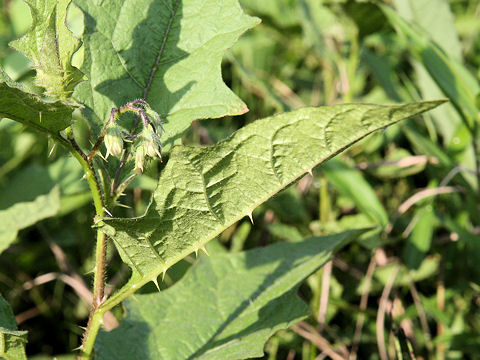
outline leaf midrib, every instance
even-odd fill
[[[217,230],[202,237],[202,240],[188,248],[177,256],[166,260],[158,267],[154,270],[147,273],[137,272],[140,277],[139,281],[135,281],[126,285],[127,288],[122,288],[102,305],[105,311],[111,308],[109,305],[111,303],[116,304],[115,299],[122,296],[123,290],[128,294],[132,293],[137,289],[149,282],[156,280],[159,275],[166,272],[169,268],[189,254],[201,248],[212,239],[219,235],[222,231],[253,212],[253,210],[284,188],[308,172],[308,170],[331,158],[349,147],[350,144],[354,143],[367,136],[379,128],[373,127],[371,130],[357,137],[341,148],[337,149],[328,156],[321,159],[306,170],[300,171],[298,175],[294,175],[274,189],[250,207],[244,212],[240,213],[237,217],[233,217],[230,221],[222,223]],[[154,203],[152,202],[144,215],[139,217],[129,219],[126,221],[133,221],[143,219],[157,219],[156,214],[149,215],[149,209]],[[391,125],[401,120],[401,118],[391,122],[386,126]],[[117,241],[114,242],[123,249],[122,245]],[[123,250],[125,254],[127,252]]]
[[[149,79],[145,88],[144,89],[143,99],[146,100],[152,83],[155,76],[155,74],[159,67],[160,61],[164,51],[166,42],[167,42],[168,36],[170,32],[173,21],[176,16],[179,5],[181,0],[177,0],[175,5],[173,9],[169,9],[171,14],[164,37],[163,38],[162,43],[156,58],[155,63],[152,69]]]

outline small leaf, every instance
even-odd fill
[[[218,254],[211,257],[203,257],[180,282],[160,294],[140,295],[125,301],[127,315],[119,327],[111,332],[100,332],[95,346],[99,359],[227,359],[231,360],[261,357],[266,340],[278,330],[284,329],[308,315],[310,311],[308,307],[296,294],[299,284],[307,277],[328,261],[332,253],[362,233],[361,229],[334,235],[315,238],[296,243],[281,243],[240,253]]]
[[[19,331],[18,332],[14,315],[10,306],[0,294],[0,358],[10,360],[8,359],[17,360],[26,360],[25,345],[27,342],[27,331]]]
[[[32,127],[43,132],[56,134],[70,125],[71,117],[74,107],[63,102],[59,101],[48,101],[28,92],[19,84],[12,81],[4,72],[0,67],[0,117],[6,117]]]
[[[72,0],[23,0],[30,8],[32,16],[32,25],[29,31],[20,39],[14,41],[9,44],[17,50],[22,52],[33,61],[37,73],[36,80],[37,85],[46,89],[46,94],[54,98],[65,100],[71,97],[74,87],[83,79],[83,74],[76,68],[71,65],[71,58],[80,46],[80,42],[65,25],[67,9]]]
[[[316,165],[339,153],[350,145],[374,131],[394,123],[406,117],[413,116],[438,106],[444,101],[433,101],[389,106],[358,104],[350,104],[316,108],[306,108],[257,121],[239,130],[226,140],[212,147],[196,148],[181,146],[174,148],[167,163],[160,176],[153,200],[144,216],[131,219],[106,218],[102,229],[112,237],[123,259],[133,270],[133,276],[130,283],[126,285],[125,290],[145,283],[202,246],[240,219],[249,214],[259,205]]]
[[[258,19],[246,15],[236,0],[205,0],[200,2],[175,0],[156,1],[152,0],[138,0],[106,1],[100,6],[96,0],[75,0],[85,15],[85,30],[84,37],[85,59],[82,69],[89,79],[77,87],[74,97],[86,106],[85,113],[95,131],[99,132],[111,108],[121,106],[137,98],[145,99],[160,116],[166,131],[162,140],[165,144],[165,150],[169,150],[174,143],[195,119],[220,117],[245,113],[249,109],[224,83],[221,76],[221,63],[224,52],[233,45],[241,34],[258,23]]]

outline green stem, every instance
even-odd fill
[[[87,327],[84,334],[81,348],[82,352],[78,359],[90,359],[93,351],[94,343],[100,327],[103,322],[103,318],[104,312],[99,307],[104,300],[105,270],[106,246],[106,235],[97,229],[96,260],[94,274],[94,281],[93,300]],[[95,219],[105,216],[105,208],[101,188],[92,163],[79,147],[74,139],[71,127],[66,129],[68,143],[64,143],[83,168],[85,177],[89,185],[93,200],[96,212]]]
[[[104,200],[101,187],[97,177],[93,163],[93,159],[98,152],[105,136],[107,127],[113,122],[122,114],[128,112],[135,112],[142,120],[147,127],[151,122],[142,109],[136,107],[134,105],[149,106],[144,100],[138,99],[118,109],[112,109],[109,120],[104,126],[99,137],[88,155],[82,151],[75,140],[71,127],[66,128],[67,140],[59,135],[57,140],[67,147],[83,168],[85,177],[89,185],[93,200],[96,212],[94,222],[99,223],[106,213]],[[96,258],[94,273],[94,280],[93,299],[87,326],[84,335],[81,347],[81,353],[78,358],[82,360],[86,360],[91,359],[93,352],[95,340],[98,334],[100,327],[103,323],[103,318],[105,313],[119,302],[114,301],[112,305],[102,306],[107,301],[104,297],[106,257],[106,235],[101,231],[97,229]],[[136,290],[135,285],[127,292],[126,296],[121,296],[121,301],[131,292]]]
[[[87,160],[87,156],[83,152],[78,146],[73,137],[73,134],[71,128],[67,128],[67,137],[69,141],[68,147],[72,154],[77,160],[83,168],[85,177],[89,185],[92,195],[97,216],[104,216],[105,213],[102,195],[100,186],[94,169],[92,163]]]
[[[81,351],[80,355],[78,356],[78,360],[88,360],[92,358],[94,345],[97,336],[101,325],[103,324],[103,318],[105,313],[98,308],[96,308],[95,311],[91,311],[88,323],[87,329],[85,332],[82,344]]]

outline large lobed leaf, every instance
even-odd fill
[[[72,0],[24,0],[30,8],[32,16],[32,25],[29,31],[21,38],[9,44],[16,49],[22,52],[33,61],[37,73],[36,84],[46,89],[46,94],[54,98],[65,100],[71,97],[74,87],[83,79],[83,74],[76,68],[71,65],[71,58],[80,46],[80,41],[74,37],[66,25],[67,8]]]
[[[232,46],[241,34],[258,23],[258,19],[245,15],[236,0],[166,0],[162,1],[146,0],[121,0],[115,1],[75,0],[85,15],[85,32],[84,37],[85,57],[83,69],[89,80],[76,87],[75,98],[87,106],[85,112],[95,131],[105,121],[112,107],[118,107],[137,98],[143,98],[164,118],[166,133],[165,145],[167,149],[195,119],[241,114],[248,110],[246,106],[223,82],[221,75],[221,61],[225,50]]]
[[[14,315],[10,306],[4,298],[0,294],[0,358],[7,360],[26,360],[25,345],[27,342],[27,331],[18,331]]]
[[[36,95],[30,93],[23,88],[21,84],[16,83],[8,77],[0,67],[0,118],[6,117],[32,127],[43,132],[52,133],[57,133],[70,125],[71,115],[75,107],[60,101],[50,101],[43,99]]]
[[[181,281],[166,291],[158,294],[140,295],[125,302],[127,316],[118,328],[109,333],[101,331],[95,346],[99,359],[243,359],[263,356],[263,347],[267,339],[277,331],[287,327],[308,315],[309,307],[295,295],[299,283],[325,263],[335,251],[360,234],[361,229],[336,235],[310,239],[297,243],[282,243],[235,254],[218,254],[210,258],[203,257]]]
[[[173,149],[169,160],[162,172],[150,206],[144,216],[132,219],[106,218],[102,230],[112,237],[123,259],[133,270],[133,277],[124,290],[131,289],[156,277],[182,258],[202,247],[210,240],[244,216],[251,214],[253,209],[313,167],[337,154],[356,141],[376,130],[438,106],[443,100],[391,106],[352,104],[302,109],[257,121],[239,130],[226,140],[211,147],[199,148],[180,146]]]

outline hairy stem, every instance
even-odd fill
[[[106,235],[98,229],[97,233],[96,254],[96,263],[94,271],[94,281],[93,300],[87,327],[85,331],[81,348],[82,352],[78,359],[90,359],[92,354],[94,344],[99,328],[103,321],[104,312],[98,309],[100,305],[104,300],[105,276]],[[67,147],[83,168],[85,177],[89,185],[95,208],[96,214],[95,219],[105,216],[105,209],[103,197],[100,185],[94,168],[90,158],[79,147],[74,138],[71,128],[67,128],[66,132],[68,141]]]
[[[88,323],[87,329],[85,332],[81,348],[81,353],[78,357],[78,360],[88,360],[92,358],[95,340],[98,334],[100,327],[103,323],[104,312],[96,308],[95,311],[91,311]],[[94,304],[92,308],[96,306]]]
[[[143,122],[143,127],[154,126],[144,111],[149,105],[142,99],[137,99],[119,108],[112,108],[109,120],[105,124],[97,140],[88,155],[84,153],[75,140],[71,126],[66,129],[67,140],[58,134],[58,141],[67,147],[83,168],[85,177],[89,185],[93,200],[96,212],[94,220],[95,224],[101,223],[101,219],[107,213],[102,188],[99,183],[93,163],[93,159],[99,151],[101,146],[104,141],[108,126],[117,120],[120,115],[129,112],[135,113]],[[107,239],[105,234],[97,229],[96,258],[94,272],[94,279],[93,300],[86,329],[84,335],[81,347],[81,352],[79,359],[87,360],[92,357],[95,340],[99,330],[103,322],[103,318],[107,307],[101,305],[106,302],[105,291],[106,244]],[[114,194],[115,186],[118,179],[118,169],[112,189],[112,194]],[[127,152],[126,150],[123,155],[121,163],[126,162]],[[135,132],[137,121],[131,132],[132,135]]]

